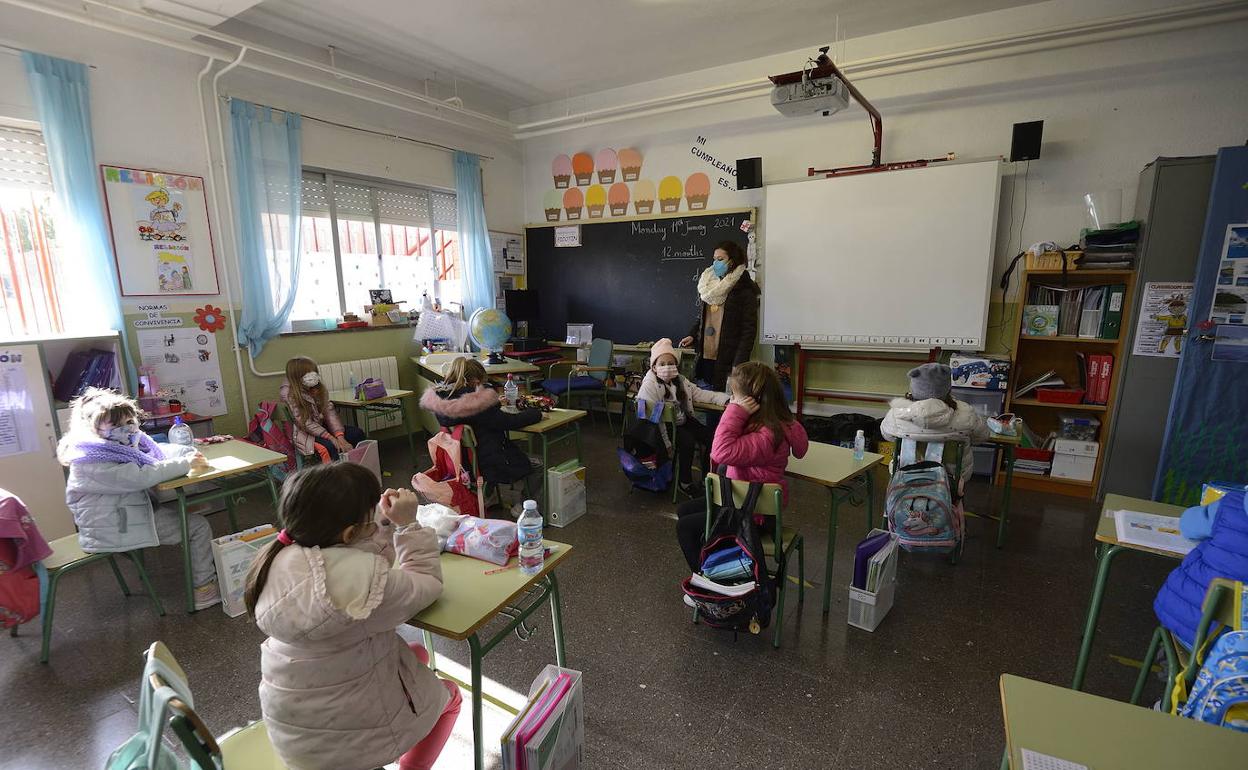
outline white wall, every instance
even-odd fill
[[[1042,157],[1031,163],[1025,188],[1021,162],[1004,178],[996,262],[998,276],[1015,252],[1038,240],[1073,243],[1085,221],[1081,195],[1089,191],[1122,190],[1122,217],[1132,214],[1138,171],[1156,156],[1207,154],[1248,139],[1248,86],[1244,66],[1248,59],[1248,22],[1243,19],[1074,46],[1051,40],[1043,49],[957,64],[930,63],[915,71],[898,74],[876,71],[851,79],[884,114],[884,161],[895,161],[954,152],[965,158],[1008,155],[1012,123],[1040,119],[1045,121]],[[527,222],[543,222],[542,195],[553,186],[549,166],[556,154],[635,146],[644,153],[643,179],[705,171],[713,180],[708,209],[760,205],[763,192],[725,190],[714,185],[718,173],[690,153],[699,135],[707,140],[701,149],[731,164],[739,157],[762,156],[766,181],[805,176],[808,165],[822,167],[866,163],[870,158],[871,133],[865,113],[854,106],[830,118],[788,119],[775,114],[764,96],[558,132],[524,140],[525,212]],[[844,60],[851,62],[1139,11],[1165,4],[1138,0],[1055,1],[848,41]],[[513,122],[525,123],[799,69],[809,52],[802,51],[669,78],[513,113]],[[1013,175],[1019,175],[1010,236]]]

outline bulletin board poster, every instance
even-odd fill
[[[201,416],[220,416],[226,413],[225,397],[217,354],[216,333],[197,327],[158,329],[138,329],[139,356],[143,365],[151,368],[159,384],[160,390],[169,391],[182,402],[185,410]]]
[[[1228,225],[1224,240],[1209,318],[1214,324],[1228,324],[1243,325],[1248,324],[1248,223]]]
[[[1188,327],[1189,308],[1193,282],[1149,282],[1145,284],[1133,346],[1133,355],[1176,358],[1180,356],[1182,343]]]
[[[219,295],[215,257],[210,231],[206,193],[203,177],[104,165],[101,170],[116,262],[123,296]]]

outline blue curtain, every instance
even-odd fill
[[[242,307],[237,331],[239,344],[247,345],[252,355],[258,355],[268,340],[279,334],[285,327],[295,300],[298,283],[301,246],[301,115],[285,111],[276,120],[272,109],[235,98],[231,100],[232,162],[230,170],[233,195],[242,300]],[[289,263],[281,264],[270,258],[268,243],[283,243],[289,254]]]
[[[75,330],[97,331],[103,328],[123,331],[119,284],[94,155],[89,99],[88,70],[83,64],[23,50],[22,57],[47,150],[49,167],[60,216],[56,218],[57,238],[70,278],[62,283],[60,300],[68,325]],[[122,346],[127,347],[124,332],[121,336]]]
[[[463,261],[464,278],[462,294],[466,319],[470,319],[475,310],[494,306],[494,274],[484,204],[479,156],[457,150],[454,155],[460,256]]]

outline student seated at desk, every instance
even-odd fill
[[[244,600],[249,613],[268,638],[261,644],[261,709],[272,745],[285,765],[294,768],[376,768],[398,760],[400,770],[428,770],[433,765],[453,729],[462,702],[458,687],[437,677],[427,666],[428,654],[420,645],[406,643],[394,630],[435,601],[442,593],[440,550],[435,531],[415,523],[419,500],[411,490],[382,490],[372,471],[351,462],[309,466],[287,479],[280,494],[279,517],[286,527],[259,553],[247,577]]]
[[[72,403],[70,428],[58,445],[58,460],[69,467],[65,500],[74,517],[81,548],[88,553],[132,551],[153,546],[182,544],[181,523],[177,511],[168,507],[154,508],[149,488],[210,467],[204,456],[192,447],[156,443],[139,428],[139,409],[135,401],[110,390],[89,388]],[[201,610],[219,603],[220,598],[211,546],[212,532],[208,521],[201,514],[187,513],[195,610]]]
[[[363,431],[356,426],[344,426],[328,396],[315,361],[299,355],[286,363],[286,379],[279,392],[293,419],[293,439],[296,451],[303,455],[319,454],[325,462],[337,460],[340,453],[348,451],[365,438]]]
[[[692,497],[700,497],[699,486],[695,484],[691,476],[692,459],[695,448],[703,453],[702,469],[707,470],[709,466],[708,452],[712,437],[711,430],[694,416],[694,403],[728,404],[730,395],[702,389],[679,373],[677,357],[671,339],[662,338],[652,346],[650,353],[650,367],[638,389],[635,399],[646,404],[648,413],[657,403],[672,403],[674,407],[674,419],[677,427],[675,452],[678,476],[684,493]]]
[[[1190,649],[1202,614],[1202,605],[1210,583],[1215,576],[1237,581],[1248,581],[1248,497],[1242,489],[1229,491],[1220,499],[1208,505],[1188,508],[1180,517],[1179,526],[1182,535],[1188,539],[1201,541],[1169,575],[1155,599],[1154,610],[1160,622]]]
[[[919,442],[960,442],[963,446],[960,483],[968,482],[973,473],[972,442],[985,440],[990,434],[985,419],[968,404],[951,397],[952,380],[950,366],[938,363],[927,363],[908,371],[910,384],[906,397],[893,399],[880,427],[881,433],[886,440],[909,439]],[[950,478],[954,483],[955,461],[950,458],[945,464]]]
[[[503,412],[498,394],[488,382],[485,367],[477,359],[461,357],[451,363],[441,386],[425,391],[419,404],[434,415],[440,425],[450,427],[462,424],[471,427],[477,442],[478,470],[487,483],[508,485],[525,479],[527,492],[534,468],[527,454],[510,439],[509,432],[541,422],[541,410],[527,409],[514,413]]]

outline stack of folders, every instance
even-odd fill
[[[528,702],[502,735],[501,745],[504,770],[578,770],[583,767],[584,719],[582,676],[580,672],[548,664],[531,686]]]
[[[880,578],[885,564],[896,548],[896,540],[887,532],[880,532],[869,536],[859,543],[856,548],[853,587],[876,593],[879,589]]]
[[[715,552],[707,556],[702,565],[702,571],[691,576],[690,584],[701,589],[727,596],[739,596],[747,593],[754,589],[754,564],[749,555],[739,546],[735,545]]]
[[[1126,288],[1125,283],[1063,288],[1040,286],[1031,287],[1034,301],[1052,303],[1056,298],[1057,312],[1056,330],[1046,333],[1059,336],[1092,339],[1117,339],[1121,333],[1122,311]]]

